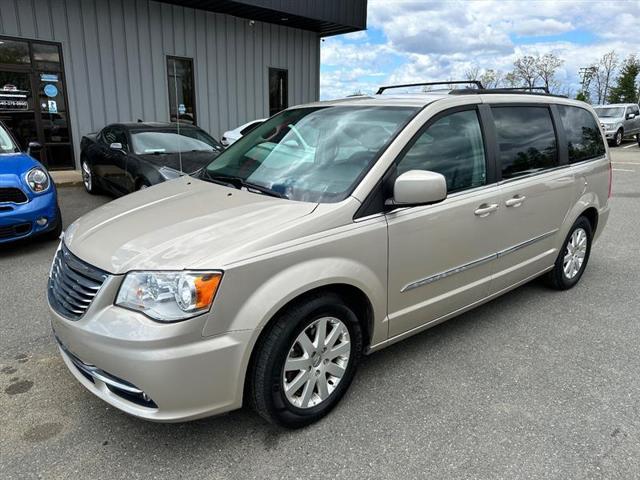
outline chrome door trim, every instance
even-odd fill
[[[442,272],[417,280],[406,285],[401,289],[401,293],[423,286],[448,277],[455,274],[460,273],[474,267],[484,264],[497,258],[497,254],[490,255],[456,267],[446,271]]]
[[[404,293],[413,289],[427,285],[475,267],[500,258],[545,239],[557,233],[560,229],[556,229],[537,236],[491,255],[481,258],[445,271],[416,280],[404,286],[400,291]]]
[[[547,238],[553,235],[559,231],[559,229],[554,229],[554,230],[532,238],[528,240],[515,245],[503,250],[502,250],[497,253],[497,259],[505,256],[516,251],[531,245],[537,242]]]

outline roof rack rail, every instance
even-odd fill
[[[565,95],[553,94],[548,91],[547,87],[503,87],[505,88],[479,89],[456,89],[449,92],[450,95],[473,94],[490,94],[513,93],[528,95],[546,96],[562,98],[569,98]],[[536,91],[541,90],[543,91]]]
[[[392,89],[409,87],[424,86],[449,85],[468,85],[473,84],[479,89],[484,89],[482,83],[478,80],[454,80],[450,81],[430,82],[425,82],[409,84],[392,85],[386,86],[381,86],[375,94],[382,94],[385,90]]]

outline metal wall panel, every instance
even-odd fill
[[[166,55],[194,58],[197,118],[199,125],[217,138],[226,130],[253,119],[268,116],[268,67],[289,69],[289,106],[317,100],[319,96],[319,38],[317,33],[288,27],[258,22],[251,26],[246,19],[147,0],[0,0],[0,35],[60,42],[62,46],[76,162],[79,165],[79,143],[82,135],[98,130],[110,122],[143,120],[168,121],[169,114]]]

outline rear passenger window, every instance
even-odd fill
[[[559,165],[555,133],[549,109],[545,107],[524,107],[492,107],[492,111],[495,122],[498,144],[498,150],[502,168],[502,179],[508,179],[554,167]]]
[[[563,105],[557,105],[566,135],[567,141],[569,162],[574,163],[598,157],[605,154],[605,149],[604,142],[601,135],[601,131],[592,114],[583,108]]]
[[[484,185],[486,180],[486,170],[483,139],[477,114],[475,110],[470,110],[450,114],[438,119],[423,132],[399,162],[397,168],[398,175],[410,170],[428,170],[442,174],[446,178],[448,191],[452,192]]]

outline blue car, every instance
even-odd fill
[[[35,236],[41,236],[51,239],[59,238],[62,228],[62,222],[60,210],[58,205],[56,188],[49,174],[43,165],[27,154],[21,152],[7,128],[0,121],[0,244]]]

